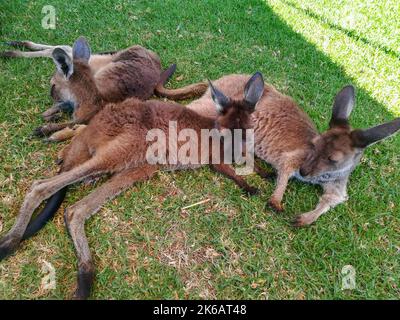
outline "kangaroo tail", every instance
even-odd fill
[[[208,86],[207,82],[202,82],[189,85],[181,88],[175,89],[168,89],[164,87],[165,84],[173,74],[176,69],[176,64],[172,64],[169,68],[162,72],[160,76],[160,80],[154,91],[155,95],[161,97],[165,97],[174,100],[182,100],[201,96],[207,90]]]
[[[41,212],[37,215],[35,219],[31,220],[26,229],[22,239],[25,240],[31,237],[36,234],[39,230],[43,228],[48,221],[54,216],[65,198],[67,191],[68,187],[64,187],[48,199],[44,207]]]

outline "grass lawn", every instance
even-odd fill
[[[370,148],[351,178],[349,185],[349,200],[323,216],[311,227],[297,230],[289,224],[294,215],[313,209],[321,192],[319,188],[292,181],[285,196],[286,212],[277,216],[264,206],[275,185],[254,175],[248,179],[262,190],[261,196],[248,198],[231,182],[206,168],[191,172],[161,173],[154,179],[134,187],[108,204],[87,223],[86,229],[97,269],[93,298],[122,299],[178,298],[287,299],[367,299],[400,298],[400,213],[400,135]],[[277,0],[153,1],[110,1],[106,0],[73,2],[53,0],[57,16],[56,30],[46,30],[41,27],[42,9],[49,1],[14,1],[0,2],[0,40],[27,40],[55,44],[71,44],[80,35],[86,36],[94,51],[106,51],[139,44],[158,52],[164,67],[177,62],[178,70],[170,85],[175,87],[209,78],[214,79],[226,74],[262,71],[266,80],[296,100],[309,114],[321,130],[327,129],[334,94],[343,86],[350,83],[357,87],[357,103],[351,119],[355,127],[371,126],[400,115],[399,89],[400,59],[400,5],[398,1],[327,0],[323,1]],[[43,123],[39,114],[50,106],[49,79],[54,69],[52,61],[44,59],[2,60],[0,65],[0,230],[2,235],[12,227],[25,193],[34,179],[51,176],[57,170],[53,162],[62,145],[48,144],[29,137],[33,129]],[[73,245],[64,227],[62,215],[60,211],[41,233],[25,243],[15,255],[0,263],[0,299],[59,299],[71,297],[76,282],[76,261]],[[41,286],[43,260],[51,263],[56,271],[56,290],[46,290]],[[356,269],[356,289],[343,291],[341,270],[347,264]],[[90,192],[94,186],[76,185],[69,193],[65,206],[70,205]],[[206,199],[211,199],[202,205],[182,211],[185,206]]]

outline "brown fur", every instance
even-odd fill
[[[16,222],[11,230],[0,242],[0,259],[16,249],[35,209],[45,200],[61,189],[73,183],[110,174],[110,179],[86,197],[65,210],[65,221],[75,246],[78,257],[78,287],[75,298],[85,298],[89,295],[94,276],[94,268],[84,229],[84,221],[98,211],[104,203],[139,181],[150,179],[159,169],[172,170],[198,167],[202,164],[186,165],[181,163],[149,164],[145,158],[150,142],[146,142],[146,136],[149,130],[155,128],[161,129],[168,136],[169,121],[177,121],[177,131],[191,127],[201,137],[201,129],[211,129],[215,127],[215,120],[198,115],[197,113],[178,104],[151,100],[144,102],[135,98],[129,98],[122,102],[106,104],[103,109],[94,116],[89,125],[82,129],[81,133],[73,138],[70,144],[60,153],[61,173],[54,177],[34,182],[22,205]],[[89,66],[80,61],[74,61],[75,72],[69,80],[74,93],[84,105],[102,100],[97,89]],[[228,129],[236,127],[237,123],[249,123],[246,119],[254,109],[248,108],[248,103],[237,100],[229,100],[224,108],[226,115],[238,120],[231,125],[227,123],[223,113],[219,118]],[[233,180],[244,190],[253,195],[257,190],[249,185],[241,177],[237,176],[233,168],[223,163],[211,164],[212,168]],[[211,157],[210,151],[202,150],[199,143],[199,154],[207,152],[206,156]],[[248,112],[241,112],[244,105]],[[186,142],[178,141],[178,147]],[[166,153],[170,151],[167,142]],[[236,110],[236,115],[231,110]]]
[[[294,175],[307,182],[320,184],[325,190],[315,210],[297,217],[294,223],[295,226],[301,226],[313,223],[319,216],[347,199],[346,187],[349,175],[358,163],[365,147],[372,143],[389,136],[400,129],[400,119],[366,130],[352,130],[342,113],[347,113],[347,117],[351,111],[341,110],[346,109],[344,93],[346,88],[337,95],[335,103],[339,105],[336,111],[334,106],[331,128],[323,134],[319,134],[310,118],[296,104],[291,98],[280,93],[272,85],[265,85],[263,96],[257,105],[252,117],[255,134],[255,152],[257,156],[271,164],[277,171],[277,186],[269,201],[269,205],[277,211],[283,211],[282,200],[289,179]],[[227,75],[215,81],[215,85],[231,97],[239,98],[250,76],[246,75]],[[217,117],[209,89],[202,97],[189,104],[187,108],[212,119]],[[324,174],[336,173],[338,178],[328,181],[323,181]]]
[[[157,54],[150,50],[135,44],[129,48],[108,54],[95,54],[90,57],[89,65],[101,97],[105,103],[122,101],[130,97],[134,97],[144,100],[149,99],[154,93],[158,96],[178,100],[191,98],[202,95],[207,88],[207,84],[201,83],[177,89],[167,89],[163,87],[165,83],[175,70],[175,64],[162,74],[160,60]],[[60,117],[60,102],[70,102],[71,106],[75,106],[80,111],[74,110],[73,121],[57,125],[51,124],[43,126],[35,130],[35,135],[46,136],[57,130],[77,124],[87,123],[99,109],[93,110],[80,106],[70,87],[69,83],[62,74],[56,71],[50,81],[51,87],[51,96],[56,104],[42,115],[46,121],[54,121]],[[4,57],[51,57],[55,48],[61,48],[72,57],[72,48],[68,46],[53,46],[34,43],[30,41],[12,41],[7,44],[16,47],[25,47],[33,52],[19,51],[7,51],[0,55]]]

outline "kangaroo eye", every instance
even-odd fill
[[[329,158],[328,156],[328,160],[331,164],[335,164],[339,161],[330,156]]]

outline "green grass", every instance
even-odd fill
[[[295,215],[312,209],[316,205],[321,189],[294,181],[290,183],[285,198],[286,213],[277,216],[264,207],[275,184],[253,176],[248,179],[262,190],[262,195],[248,198],[231,182],[205,168],[191,172],[161,173],[151,181],[138,185],[108,204],[87,223],[86,229],[97,269],[93,298],[122,299],[176,298],[311,299],[398,299],[400,292],[400,212],[399,163],[400,137],[398,136],[370,148],[349,182],[349,200],[320,218],[314,226],[299,230],[291,229],[289,222]],[[198,1],[86,1],[79,3],[55,0],[50,3],[57,9],[57,30],[41,29],[41,9],[48,1],[33,1],[2,1],[0,5],[1,40],[27,39],[47,43],[72,43],[80,34],[87,37],[94,51],[118,49],[139,43],[157,52],[164,66],[177,62],[180,81],[170,81],[173,87],[231,73],[251,73],[258,70],[278,89],[294,98],[309,114],[321,130],[327,129],[333,97],[342,86],[351,83],[357,87],[357,104],[351,119],[354,127],[368,127],[400,115],[398,96],[400,87],[398,76],[400,70],[399,5],[397,1],[330,1],[308,1],[306,5],[300,0]],[[0,60],[0,226],[3,234],[12,227],[26,191],[34,179],[51,176],[56,170],[53,160],[62,145],[49,145],[28,137],[33,129],[42,123],[39,114],[50,105],[48,80],[54,69],[52,62],[44,59]],[[65,230],[61,212],[39,235],[23,244],[18,253],[0,263],[0,298],[8,299],[23,298],[69,299],[75,287],[76,260],[72,243]],[[49,291],[41,290],[42,260],[50,262],[56,268],[57,288]],[[349,263],[356,268],[356,290],[341,291],[341,269]],[[94,188],[80,185],[71,189],[65,207],[81,198]],[[182,207],[208,198],[208,203],[183,211]]]

